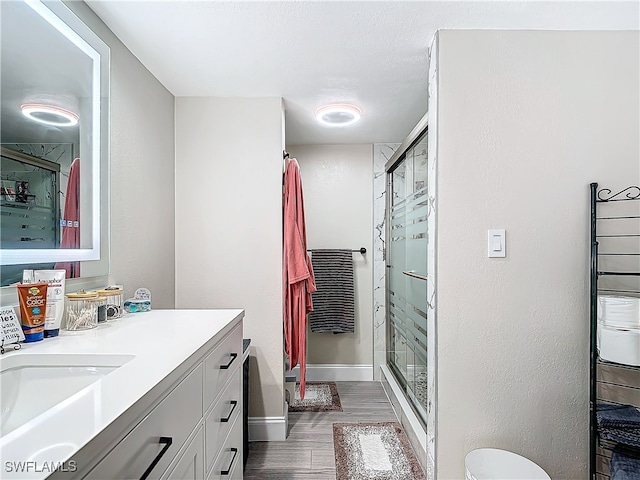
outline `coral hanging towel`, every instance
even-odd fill
[[[285,350],[289,358],[290,369],[300,364],[300,398],[304,399],[306,380],[306,346],[307,314],[313,310],[311,297],[311,293],[316,291],[315,281],[310,257],[307,252],[306,233],[303,196],[299,165],[296,159],[291,159],[287,165],[284,178],[283,259],[283,307],[285,342]]]
[[[65,249],[75,249],[80,248],[80,230],[79,226],[80,214],[80,159],[76,158],[71,164],[69,174],[63,216],[66,224],[62,228],[62,236],[60,248]],[[55,269],[63,269],[67,272],[65,275],[67,279],[80,277],[80,262],[59,262],[55,264]]]

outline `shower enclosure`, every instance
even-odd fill
[[[429,201],[427,182],[427,134],[424,130],[394,162],[386,167],[387,175],[386,199],[387,203],[386,295],[387,299],[387,364],[417,416],[424,426],[427,422],[427,301],[428,215]]]

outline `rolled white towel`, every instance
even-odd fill
[[[597,338],[598,350],[600,358],[604,360],[625,365],[640,366],[640,328],[631,328],[609,327],[599,323],[597,331]]]
[[[640,298],[627,296],[605,295],[600,295],[598,298],[598,321],[606,326],[612,327],[635,328],[640,328]]]

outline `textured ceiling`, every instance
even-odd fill
[[[638,2],[593,1],[527,2],[450,1],[380,2],[356,1],[285,2],[157,1],[87,0],[88,4],[146,67],[176,96],[203,96],[246,97],[279,96],[284,97],[286,112],[286,136],[288,144],[321,144],[401,142],[427,109],[427,55],[430,42],[437,29],[521,29],[604,30],[639,29],[640,9]],[[314,120],[314,110],[327,102],[356,103],[364,112],[360,124],[344,129],[323,127]]]

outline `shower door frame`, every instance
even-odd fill
[[[389,287],[390,279],[388,273],[389,266],[387,262],[390,254],[390,248],[391,228],[390,216],[392,204],[391,194],[392,178],[391,174],[406,158],[407,153],[423,139],[428,139],[428,112],[421,119],[397,149],[390,159],[385,164],[386,185],[385,202],[385,238],[384,259],[386,267],[385,278],[385,322],[386,364],[398,383],[402,388],[404,394],[415,415],[424,428],[427,428],[426,408],[424,413],[419,411],[414,404],[415,398],[410,398],[407,392],[407,388],[400,380],[401,375],[394,363],[390,362],[391,352],[389,347],[391,338],[390,309],[390,302]]]

